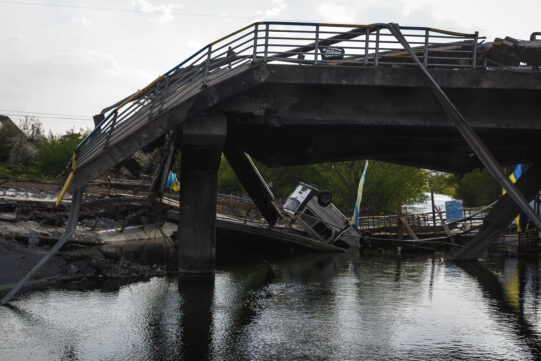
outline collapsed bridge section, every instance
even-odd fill
[[[215,205],[216,171],[223,151],[227,156],[244,186],[272,225],[280,215],[273,203],[273,198],[247,153],[264,163],[274,166],[336,160],[371,158],[454,172],[464,172],[483,164],[501,181],[517,203],[527,204],[499,172],[497,163],[538,162],[540,157],[535,140],[541,135],[541,75],[539,71],[541,42],[535,36],[527,43],[508,40],[485,45],[478,33],[467,34],[425,27],[400,27],[395,24],[352,25],[307,23],[261,22],[245,27],[206,46],[141,90],[106,108],[95,117],[96,128],[75,150],[68,179],[60,197],[68,190],[79,197],[81,188],[91,180],[167,134],[176,138],[170,149],[180,145],[182,151],[181,204],[180,214],[185,232],[178,240],[178,246],[189,251],[180,257],[179,269],[188,272],[208,272],[213,269],[215,234]],[[162,168],[171,165],[172,159],[169,155]]]

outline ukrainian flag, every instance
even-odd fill
[[[364,182],[366,177],[366,173],[368,165],[368,160],[366,160],[363,172],[359,182],[358,188],[357,197],[354,210],[354,214],[352,218],[352,222],[354,221],[357,228],[359,228],[359,221],[360,205],[362,197]]]
[[[170,170],[166,183],[166,187],[174,191],[177,191],[177,193],[180,189],[180,185],[177,178],[177,175],[171,171]]]
[[[528,224],[529,220],[527,216],[521,211],[519,215],[515,218],[515,221],[517,225],[517,232],[522,232],[527,230],[528,228]],[[514,183],[516,183],[521,176],[523,172],[523,164],[517,164],[514,171],[513,172],[509,177],[510,180]],[[505,188],[502,193],[503,194],[507,193],[506,192]]]

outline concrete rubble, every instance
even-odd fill
[[[171,248],[173,244],[170,238],[173,230],[170,226],[159,230],[152,224],[148,224],[151,218],[160,218],[152,210],[147,200],[132,199],[119,201],[119,198],[99,197],[87,197],[76,231],[65,247],[52,258],[33,278],[27,285],[31,288],[66,281],[82,280],[127,279],[165,275],[168,269],[163,259],[147,264],[138,263],[122,251],[127,243],[139,240],[148,245],[148,240],[154,237]],[[8,292],[47,252],[63,234],[67,217],[67,205],[54,206],[54,193],[46,191],[32,191],[10,188],[0,190],[0,295]]]

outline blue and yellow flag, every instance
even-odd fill
[[[517,232],[522,232],[527,230],[528,228],[528,224],[529,220],[525,213],[522,210],[519,215],[515,218],[515,221],[517,225]],[[523,164],[517,164],[514,171],[513,172],[509,177],[510,180],[514,183],[516,183],[521,176],[523,172]],[[503,194],[507,193],[506,192],[505,188],[502,193]]]
[[[180,185],[178,181],[176,173],[174,173],[171,171],[170,170],[166,183],[166,187],[174,191],[177,191],[177,193],[180,189]]]
[[[366,177],[366,173],[368,165],[368,160],[366,160],[363,172],[359,182],[357,194],[357,197],[354,210],[354,214],[352,218],[352,222],[355,222],[356,227],[359,228],[359,217],[360,205],[362,197],[364,182]]]

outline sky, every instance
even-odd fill
[[[271,20],[368,24],[378,22],[395,22],[402,25],[435,27],[464,32],[478,31],[490,41],[497,37],[510,36],[526,40],[533,31],[541,31],[541,1],[519,1],[457,0],[449,1],[427,0],[388,1],[374,0],[243,0],[236,1],[107,0],[0,0],[0,114],[8,115],[16,122],[27,114],[38,117],[46,130],[58,134],[70,129],[93,128],[92,115],[144,86],[207,44],[254,21]]]

